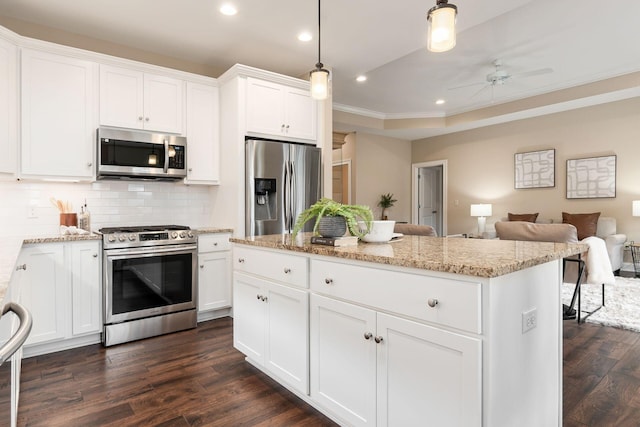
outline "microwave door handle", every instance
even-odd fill
[[[164,162],[164,169],[163,167],[164,173],[166,173],[168,172],[169,160],[169,143],[168,139],[164,139],[164,151],[165,155]]]

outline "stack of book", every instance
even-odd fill
[[[312,244],[316,244],[337,247],[358,245],[358,237],[354,236],[328,237],[312,236],[310,241]]]

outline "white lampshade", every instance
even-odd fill
[[[329,70],[318,68],[310,72],[311,96],[317,100],[325,100],[328,95],[328,88]]]
[[[475,217],[484,217],[491,216],[492,214],[492,205],[490,204],[472,204],[470,208],[470,216]]]
[[[636,200],[632,202],[632,216],[640,216],[640,200]]]
[[[438,1],[437,5],[428,12],[428,31],[427,50],[434,52],[443,52],[452,49],[456,44],[456,30],[455,28],[457,9],[454,5],[448,5],[446,1]]]

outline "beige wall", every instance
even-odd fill
[[[356,190],[355,203],[370,206],[374,212],[376,218],[380,217],[380,209],[376,206],[381,194],[394,193],[394,198],[398,200],[393,208],[387,210],[388,217],[393,220],[411,222],[411,142],[404,140],[363,133],[356,133],[355,156],[357,160],[357,166],[354,173]]]
[[[627,234],[629,240],[640,240],[640,218],[631,217],[632,200],[640,198],[640,97],[591,107],[420,140],[412,143],[412,163],[444,159],[448,159],[448,233],[475,232],[478,222],[469,216],[470,203],[493,203],[493,216],[487,219],[487,224],[492,224],[509,213],[540,213],[540,217],[560,219],[562,211],[581,213],[602,211],[602,215],[617,217],[618,232]],[[616,197],[609,199],[566,199],[566,160],[612,154],[617,155],[617,174]],[[555,188],[514,190],[514,154],[541,149],[556,149]]]

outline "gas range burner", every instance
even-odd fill
[[[160,225],[158,226],[133,226],[111,227],[100,228],[99,232],[103,235],[103,246],[104,250],[113,249],[173,245],[195,244],[198,239],[188,226],[170,225]]]

